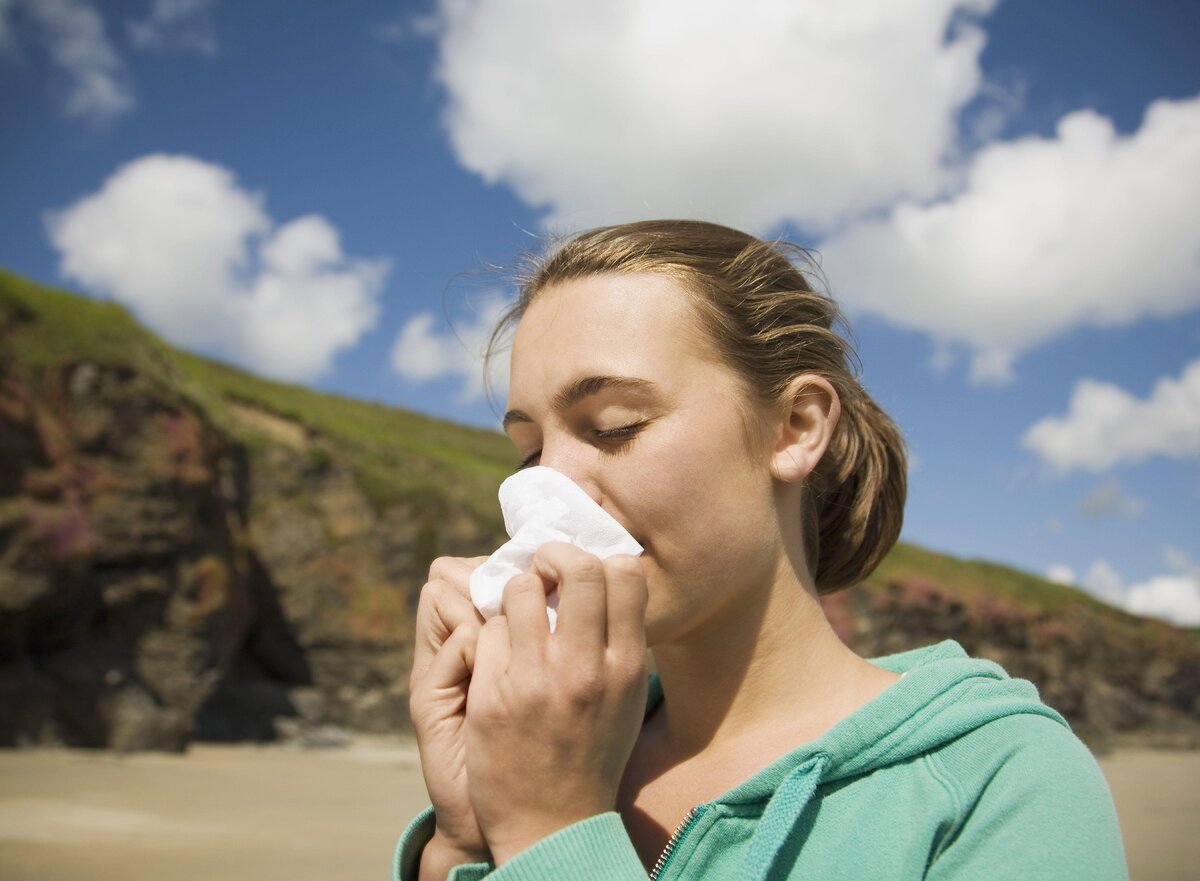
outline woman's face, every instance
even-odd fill
[[[768,451],[752,449],[744,421],[745,393],[733,372],[722,364],[693,311],[688,293],[674,279],[654,274],[624,275],[596,275],[545,288],[534,300],[519,323],[514,339],[506,430],[525,463],[547,465],[571,477],[644,546],[643,564],[648,580],[647,641],[651,645],[677,640],[707,625],[717,625],[755,585],[767,586],[776,571],[780,550]]]

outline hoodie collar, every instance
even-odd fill
[[[803,778],[804,803],[819,783],[835,781],[913,758],[998,718],[1025,713],[1045,716],[1067,726],[1062,716],[1041,702],[1033,683],[1009,677],[999,665],[985,660],[970,658],[956,641],[947,640],[932,646],[874,659],[870,663],[902,675],[901,679],[820,737],[789,752],[715,802],[735,805],[772,799],[788,779]],[[662,700],[662,687],[657,675],[651,675],[646,715]]]

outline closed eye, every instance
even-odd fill
[[[639,422],[608,429],[597,429],[592,432],[593,438],[619,448],[624,446],[626,442],[630,441],[648,424],[649,420]],[[539,449],[532,452],[522,460],[518,466],[517,470],[522,470],[537,463],[542,451]]]
[[[610,429],[600,430],[595,430],[594,435],[597,439],[604,440],[624,440],[629,439],[636,435],[648,423],[645,421],[635,423]]]

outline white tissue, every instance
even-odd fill
[[[599,506],[585,491],[563,474],[548,467],[536,466],[519,471],[505,480],[498,491],[506,530],[511,538],[471,573],[469,584],[472,601],[486,619],[500,613],[503,589],[511,578],[529,570],[535,553],[542,544],[555,541],[570,543],[602,559],[618,554],[640,555],[644,549],[616,520]],[[547,612],[552,633],[556,626],[557,591],[548,598]]]

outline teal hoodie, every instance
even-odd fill
[[[1032,683],[1010,677],[993,662],[969,658],[955,641],[871,661],[903,678],[818,739],[785,755],[725,795],[691,810],[672,838],[653,877],[658,881],[674,879],[761,881],[773,879],[981,881],[991,879],[1115,881],[1128,878],[1116,814],[1107,784],[1089,750],[1072,734],[1061,716],[1040,701]],[[497,868],[485,863],[459,865],[451,872],[450,881],[542,881],[646,881],[647,875],[618,815],[612,811],[575,823],[545,838]],[[421,851],[434,832],[432,807],[413,820],[396,846],[393,881],[416,881]],[[663,699],[660,683],[652,676],[647,714]]]

